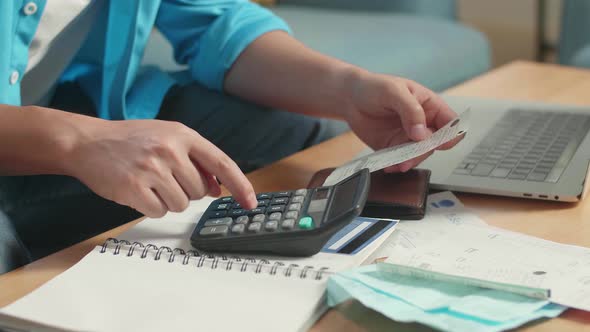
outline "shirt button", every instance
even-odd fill
[[[19,72],[15,70],[15,71],[12,72],[9,79],[10,84],[13,85],[17,83],[20,77],[20,76]]]
[[[28,16],[31,15],[35,14],[37,12],[38,8],[37,4],[33,2],[28,2],[24,7],[24,14]]]

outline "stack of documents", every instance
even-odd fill
[[[399,224],[395,232],[377,252],[370,258],[382,262],[377,265],[359,269],[332,277],[329,283],[329,303],[334,305],[349,298],[353,298],[395,320],[420,322],[443,330],[466,331],[497,331],[517,326],[539,317],[555,317],[568,307],[590,311],[590,249],[557,243],[489,226],[475,215],[466,210],[458,199],[449,192],[430,195],[427,217],[420,221],[406,221]]]
[[[333,306],[352,298],[359,300],[362,304],[394,320],[402,322],[417,322],[440,330],[457,332],[500,331],[517,327],[527,322],[544,317],[555,317],[565,310],[563,306],[551,303],[546,299],[537,299],[501,291],[487,289],[455,283],[442,282],[383,272],[374,264],[330,277],[328,284],[328,304]]]
[[[477,216],[467,213],[458,200],[448,192],[430,198],[429,216],[421,221],[400,223],[398,229],[388,241],[386,253],[379,253],[387,257],[385,263],[418,268],[426,272],[434,272],[495,283],[502,283],[550,291],[549,297],[552,302],[583,310],[590,311],[590,249],[582,247],[557,243],[487,225]]]

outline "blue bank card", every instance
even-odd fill
[[[380,219],[361,217],[357,217],[353,221],[331,237],[329,241],[324,246],[321,251],[325,253],[335,253],[353,255],[359,252],[378,238],[389,229],[394,226],[399,222],[391,219]]]

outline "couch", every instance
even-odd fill
[[[586,68],[590,68],[590,1],[586,0],[565,0],[563,4],[562,11],[561,28],[558,49],[558,60],[560,64]]]
[[[375,72],[398,75],[413,79],[436,91],[441,91],[487,71],[491,65],[489,45],[483,34],[458,22],[456,16],[456,0],[277,0],[275,5],[269,8],[290,25],[296,37],[311,48]],[[171,48],[160,34],[155,31],[148,44],[143,63],[156,65],[169,70],[177,70],[183,68],[174,63]]]

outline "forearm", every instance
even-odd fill
[[[265,34],[249,45],[236,61],[227,75],[225,81],[225,90],[230,93],[261,104],[296,112],[319,116],[344,119],[347,111],[350,107],[350,98],[354,91],[358,76],[364,75],[365,71],[361,69],[332,58],[323,55],[308,48],[284,32],[277,31]]]
[[[0,105],[0,175],[60,174],[67,175],[67,156],[76,142],[84,135],[83,129],[86,125],[100,120],[75,114],[39,107],[19,107],[4,105]]]

